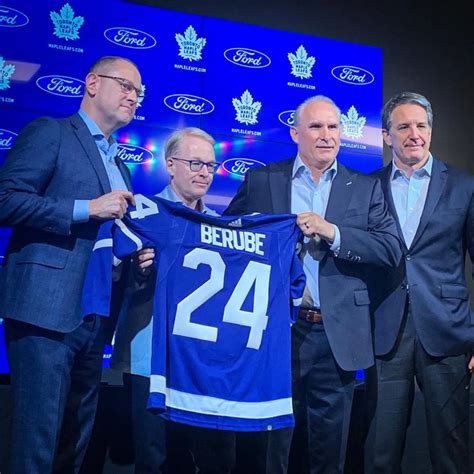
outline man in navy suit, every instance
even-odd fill
[[[80,111],[73,116],[63,119],[40,118],[29,124],[19,136],[0,173],[0,225],[13,226],[13,232],[5,260],[0,288],[1,317],[5,318],[5,331],[10,368],[13,399],[13,415],[11,435],[10,474],[44,474],[50,472],[78,472],[90,437],[95,415],[101,371],[102,354],[104,339],[101,319],[93,315],[83,318],[81,311],[81,294],[86,269],[100,221],[122,217],[133,198],[129,174],[123,163],[116,157],[117,145],[111,134],[132,120],[141,93],[141,77],[135,65],[127,59],[116,57],[103,57],[92,66],[85,80],[85,91]]]
[[[376,369],[369,373],[369,392],[373,410],[366,451],[366,473],[400,473],[407,428],[410,422],[416,381],[424,396],[429,448],[433,473],[461,474],[470,472],[468,436],[469,426],[469,394],[470,372],[474,364],[471,356],[474,340],[472,318],[465,278],[465,258],[468,251],[472,262],[474,254],[474,178],[435,159],[430,152],[433,117],[431,105],[423,95],[405,92],[392,97],[383,107],[383,136],[392,153],[392,162],[375,174],[380,178],[389,208],[397,223],[398,233],[403,245],[403,257],[399,267],[374,274],[374,293],[371,297],[374,310]]]
[[[315,95],[296,108],[295,125],[291,130],[291,135],[298,148],[297,157],[250,171],[227,209],[225,214],[270,213],[298,213],[297,222],[306,237],[302,249],[302,257],[307,283],[298,322],[293,326],[292,338],[293,394],[296,423],[290,459],[290,471],[298,474],[305,472],[334,474],[343,472],[356,369],[366,368],[374,364],[367,283],[367,274],[374,266],[396,266],[402,254],[393,218],[389,215],[378,180],[349,170],[336,160],[340,145],[340,110],[330,98]],[[272,472],[286,472],[286,463],[292,435],[291,430],[278,430],[268,442],[274,446],[274,457],[281,462]]]

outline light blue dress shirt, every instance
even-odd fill
[[[410,248],[419,225],[420,219],[425,205],[427,194],[432,172],[433,159],[431,153],[426,163],[422,168],[414,171],[411,177],[408,177],[404,171],[397,167],[394,161],[392,161],[391,181],[391,191],[399,222],[407,248]]]
[[[317,184],[313,181],[310,169],[305,165],[299,156],[297,156],[294,163],[292,174],[291,203],[291,212],[295,214],[311,211],[316,213],[323,217],[325,216],[327,206],[333,180],[337,173],[337,161],[335,160],[331,167],[324,172]],[[312,238],[305,237],[302,252],[303,258],[302,262],[307,281],[303,301],[303,306],[307,306],[320,307],[319,284],[319,261],[324,254],[318,249],[318,243]],[[336,254],[340,247],[340,232],[337,226],[334,225],[335,233],[335,238],[330,248]]]
[[[127,187],[120,171],[115,161],[115,157],[118,151],[118,145],[113,138],[108,142],[98,125],[81,109],[78,113],[84,121],[94,139],[103,162],[109,181],[112,190],[127,190]],[[76,200],[74,204],[73,217],[73,222],[86,222],[89,218],[89,200]]]
[[[173,189],[171,185],[167,185],[157,196],[166,200],[183,204],[182,200],[178,196]],[[201,199],[197,202],[197,210],[200,210],[202,213],[214,216],[220,215],[214,210],[207,207]]]

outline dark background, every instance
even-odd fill
[[[384,101],[396,93],[403,91],[413,91],[425,95],[432,103],[434,114],[432,152],[435,157],[474,174],[474,160],[471,159],[474,133],[471,117],[474,112],[474,19],[468,2],[446,1],[440,5],[425,1],[392,1],[284,0],[128,0],[138,3],[290,31],[369,45],[383,48],[384,76]],[[385,149],[385,162],[389,161],[390,153]]]

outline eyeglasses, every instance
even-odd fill
[[[220,167],[221,163],[215,162],[205,162],[198,160],[190,160],[174,157],[170,157],[171,159],[179,161],[186,162],[189,164],[189,167],[192,172],[196,172],[200,171],[203,167],[204,166],[206,166],[209,173],[215,173],[219,167]]]
[[[144,100],[144,94],[142,89],[135,87],[133,83],[127,79],[119,77],[98,74],[96,75],[100,77],[112,79],[118,82],[121,88],[124,93],[129,94],[133,91],[135,91],[137,95],[137,102],[140,103]]]

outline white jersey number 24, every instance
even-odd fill
[[[224,309],[223,316],[223,322],[249,327],[250,329],[246,347],[259,350],[262,340],[263,332],[266,328],[268,320],[267,312],[269,296],[270,265],[254,261],[250,261],[241,276]],[[201,264],[208,265],[211,271],[209,279],[181,301],[177,306],[175,321],[173,329],[173,334],[207,341],[216,342],[219,328],[190,321],[193,312],[224,288],[226,266],[224,261],[218,252],[206,249],[197,248],[185,255],[183,266],[194,270]],[[242,306],[253,286],[254,287],[253,304],[253,311],[243,311]]]

